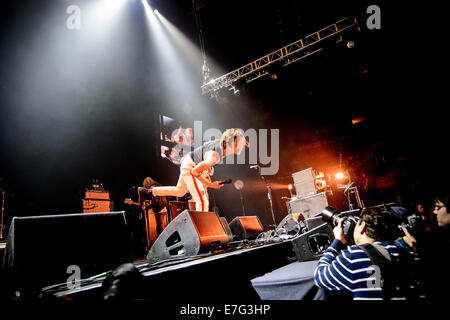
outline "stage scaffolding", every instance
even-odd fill
[[[282,67],[289,65],[304,58],[322,50],[324,48],[316,45],[327,39],[340,35],[336,42],[343,40],[341,35],[346,29],[355,28],[360,31],[357,19],[352,16],[342,19],[321,29],[298,40],[264,56],[249,63],[244,66],[219,77],[204,83],[201,87],[203,95],[210,93],[213,98],[221,88],[228,88],[236,91],[234,85],[237,81],[242,80],[248,83],[269,74],[268,66],[276,62],[280,63]]]

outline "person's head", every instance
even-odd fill
[[[359,245],[376,241],[386,241],[395,239],[395,226],[394,219],[391,213],[385,210],[372,208],[364,208],[361,212],[359,219],[355,227],[353,234],[354,241],[356,245]]]
[[[249,144],[244,135],[244,133],[242,129],[234,128],[230,128],[232,129],[228,129],[222,134],[221,139],[221,145],[224,150],[226,150],[227,154],[240,154],[245,145],[246,146],[249,147]]]
[[[148,189],[149,188],[157,183],[150,177],[146,177],[143,182],[143,187]]]
[[[421,215],[425,215],[425,210],[424,206],[422,202],[416,204],[416,209],[417,213]]]
[[[440,227],[450,228],[450,218],[449,207],[450,209],[449,202],[449,194],[442,194],[444,195],[439,195],[434,198],[433,201],[433,212],[436,216],[439,228]]]

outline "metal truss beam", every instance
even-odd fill
[[[201,86],[202,94],[210,93],[213,95],[220,89],[232,86],[234,82],[243,79],[248,83],[268,74],[267,67],[280,60],[281,66],[286,66],[324,49],[313,46],[324,40],[335,36],[352,27],[358,27],[358,20],[354,17],[346,17],[334,23],[300,39],[290,44],[251,62],[246,65],[235,70],[205,83]]]

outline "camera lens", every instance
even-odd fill
[[[351,215],[352,216],[343,216],[342,230],[344,234],[347,239],[348,243],[353,244],[353,232],[356,225],[359,219],[359,217]],[[340,219],[339,214],[340,212],[336,209],[328,206],[321,212],[322,219],[326,221],[334,226],[338,225]]]
[[[334,225],[337,225],[339,221],[339,218],[335,216],[338,212],[339,213],[337,209],[327,206],[322,212],[322,217],[325,221],[330,222]]]

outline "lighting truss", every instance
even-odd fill
[[[350,28],[355,27],[359,28],[357,19],[352,16],[342,19],[307,36],[249,63],[246,65],[219,77],[208,81],[201,86],[202,94],[211,93],[211,96],[217,96],[217,91],[223,88],[230,87],[237,81],[241,79],[248,83],[264,76],[268,74],[267,67],[273,63],[279,61],[282,66],[286,66],[322,50],[324,48],[318,48],[313,46],[324,40],[335,36]]]

